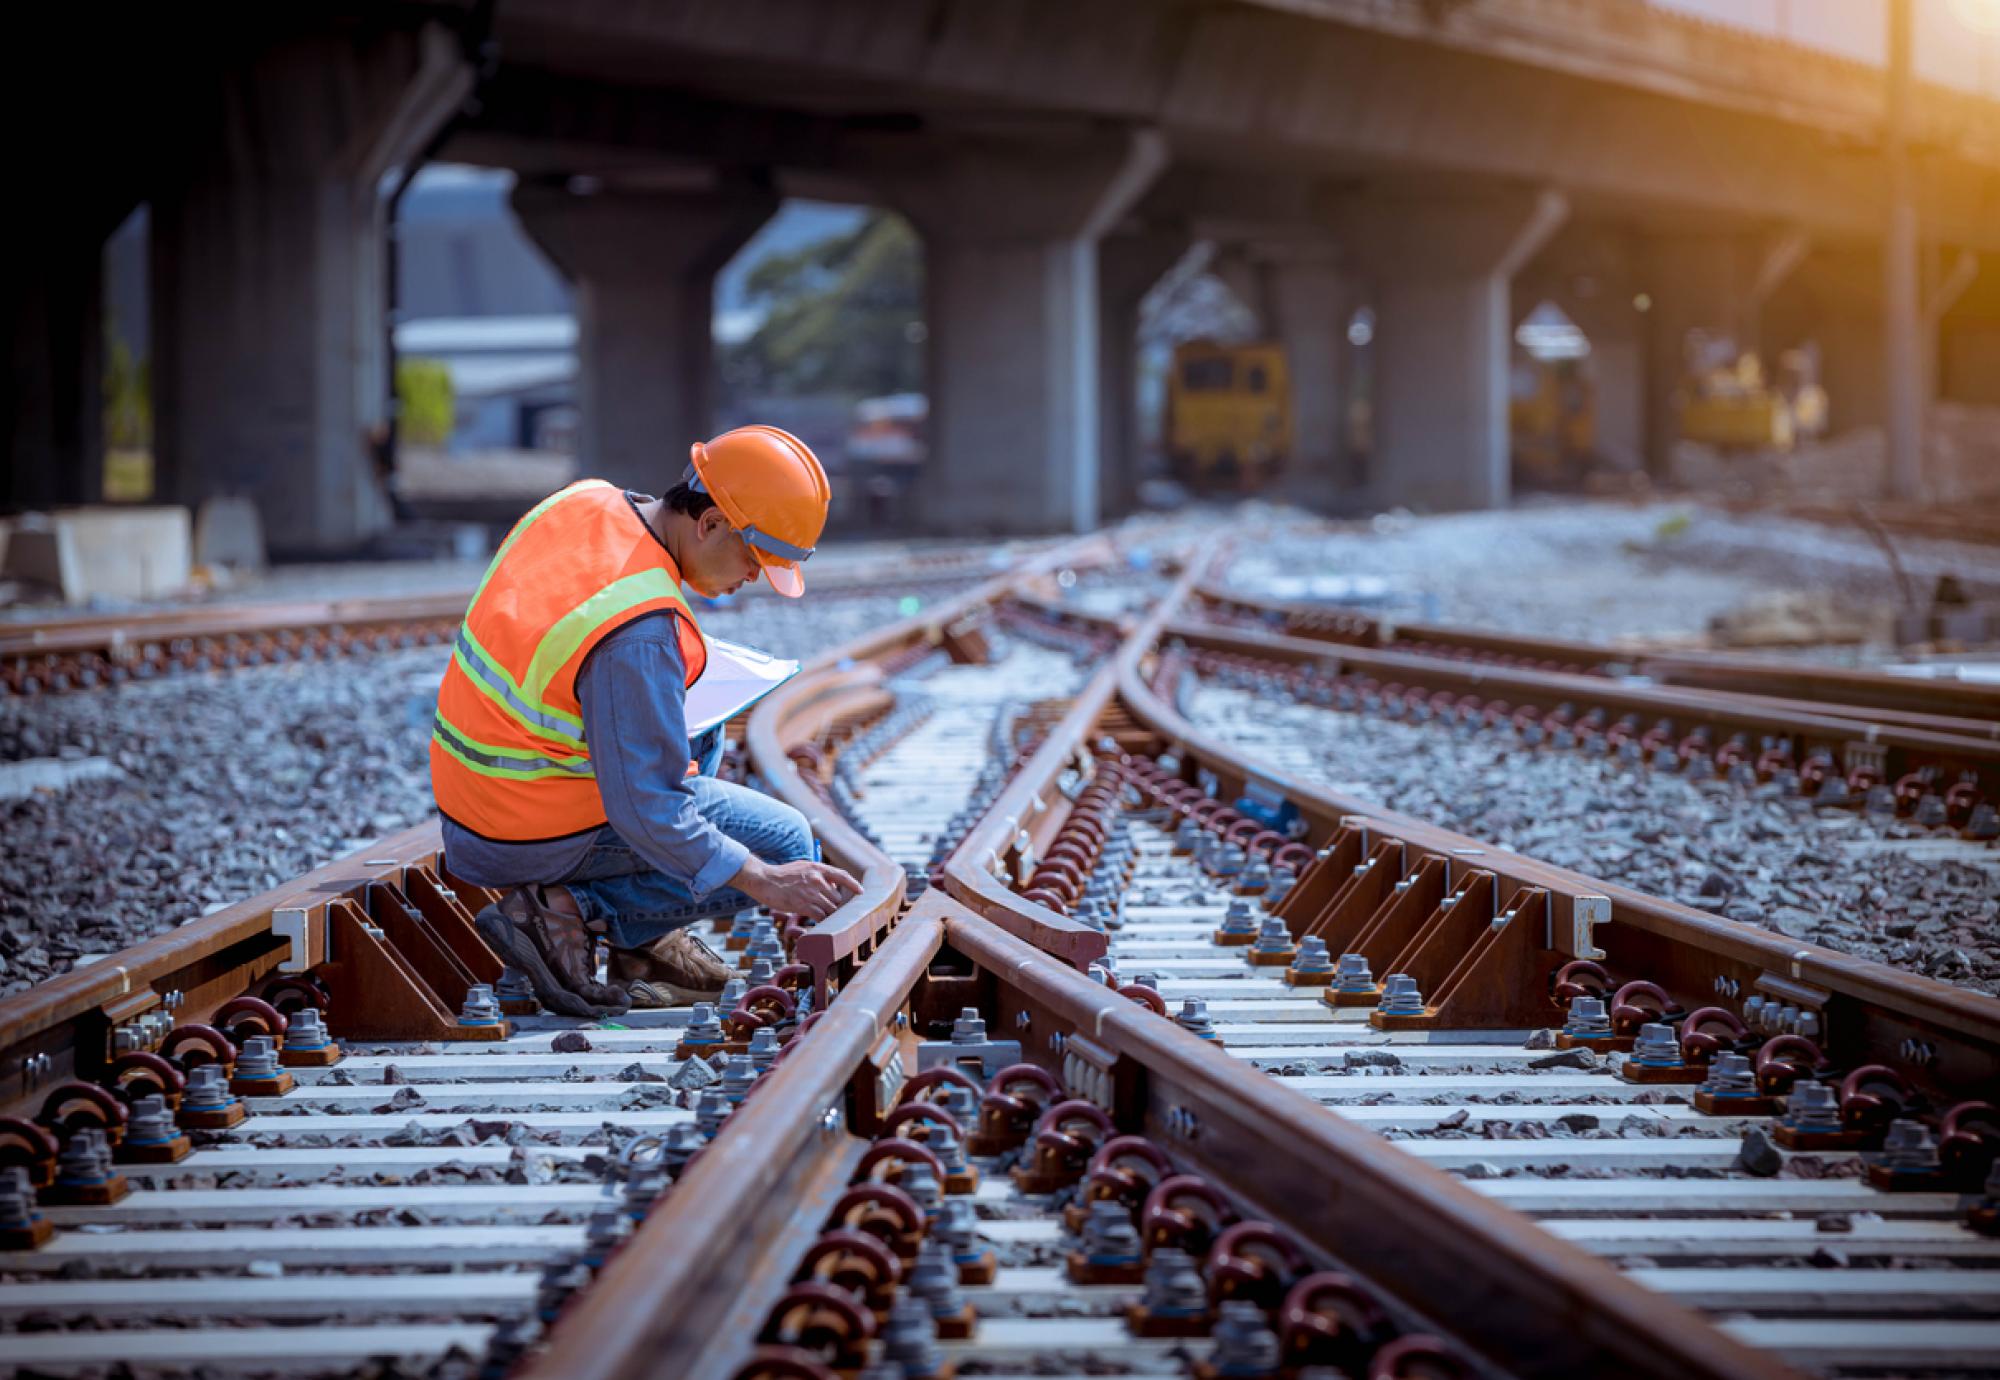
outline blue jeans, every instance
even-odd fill
[[[757,903],[734,887],[719,887],[697,902],[683,883],[656,869],[609,826],[602,828],[583,859],[560,883],[574,896],[586,921],[604,921],[608,941],[614,948],[639,948],[650,944],[671,932],[704,919],[732,915]],[[750,788],[702,775],[688,781],[702,817],[767,863],[780,864],[816,857],[816,847],[805,817],[796,809]]]

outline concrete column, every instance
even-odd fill
[[[1373,286],[1375,311],[1374,486],[1377,502],[1435,509],[1503,506],[1509,500],[1508,377],[1512,317],[1509,310],[1510,278],[1567,219],[1567,202],[1559,193],[1545,192],[1456,198],[1374,198],[1350,209],[1351,234]]]
[[[1733,338],[1741,348],[1750,344],[1741,337],[1748,325],[1745,309],[1756,272],[1743,236],[1723,234],[1654,237],[1644,242],[1639,257],[1638,284],[1649,300],[1646,338],[1646,450],[1648,467],[1656,476],[1670,473],[1673,447],[1679,440],[1679,398],[1687,370],[1686,342],[1691,331],[1700,330]]]
[[[953,146],[922,166],[880,175],[884,197],[907,214],[925,237],[928,335],[929,454],[916,509],[929,529],[947,532],[1084,531],[1100,520],[1100,376],[1098,242],[1128,210],[1166,162],[1165,142],[1150,131],[1041,146],[985,144]]]
[[[1121,516],[1137,508],[1139,484],[1144,477],[1142,419],[1138,412],[1138,342],[1139,308],[1146,294],[1189,249],[1189,238],[1180,232],[1151,231],[1109,236],[1099,242],[1097,268],[1099,335],[1101,506],[1105,517]]]
[[[10,362],[5,381],[0,383],[0,415],[6,418],[7,462],[0,474],[0,509],[95,503],[102,494],[102,230],[50,207],[42,211],[57,223],[33,238],[36,248],[17,248],[17,268],[0,285],[10,330]]]
[[[191,163],[153,203],[155,451],[163,496],[192,505],[217,494],[246,495],[257,504],[271,546],[296,551],[350,548],[387,524],[391,515],[370,446],[385,422],[385,241],[380,186],[386,174],[417,156],[470,90],[471,72],[455,41],[440,25],[418,31],[302,38],[266,49],[204,93]]]
[[[1285,349],[1292,404],[1294,448],[1287,485],[1307,497],[1329,497],[1349,482],[1345,455],[1346,329],[1357,304],[1351,281],[1329,251],[1282,250],[1266,260],[1264,296],[1270,311],[1268,327]]]
[[[523,184],[515,189],[512,203],[525,228],[576,287],[579,322],[581,458],[585,473],[654,494],[675,483],[686,466],[689,446],[713,430],[713,286],[715,275],[776,210],[780,199],[768,186],[726,181],[720,185],[680,191],[599,191],[581,196],[562,188]]]
[[[1888,79],[1886,150],[1889,169],[1884,255],[1884,366],[1887,398],[1888,486],[1891,497],[1907,500],[1919,498],[1924,488],[1924,351],[1920,344],[1918,277],[1918,218],[1913,167],[1908,143],[1913,80],[1913,0],[1888,0]]]

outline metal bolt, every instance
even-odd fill
[[[1155,1316],[1192,1317],[1206,1313],[1208,1306],[1206,1286],[1192,1256],[1179,1248],[1159,1247],[1153,1251],[1144,1276],[1144,1305],[1148,1313]]]
[[[1797,1130],[1819,1132],[1839,1131],[1841,1125],[1840,1105],[1836,1089],[1826,1083],[1813,1080],[1799,1080],[1794,1083],[1787,1101],[1785,1121]]]
[[[1644,1064],[1677,1065],[1681,1062],[1679,1042],[1673,1027],[1663,1023],[1654,1022],[1643,1024],[1635,1040],[1632,1052],[1635,1061]]]
[[[1880,1162],[1884,1167],[1901,1171],[1925,1171],[1937,1169],[1940,1162],[1938,1148],[1929,1130],[1921,1121],[1898,1119],[1891,1122],[1886,1132]]]
[[[1207,1014],[1205,1000],[1198,997],[1186,997],[1181,1008],[1174,1018],[1178,1026],[1204,1040],[1212,1040],[1216,1038],[1213,1026]]]
[[[1323,938],[1316,935],[1307,935],[1300,940],[1297,954],[1290,965],[1294,973],[1322,973],[1332,971],[1334,965]]]
[[[162,1095],[150,1094],[135,1100],[131,1105],[125,1140],[128,1145],[169,1143],[178,1136],[178,1129]]]
[[[1366,955],[1358,953],[1344,953],[1338,960],[1335,983],[1336,990],[1347,992],[1368,992],[1373,990],[1375,985]]]
[[[1140,1237],[1125,1206],[1116,1200],[1100,1199],[1090,1202],[1082,1233],[1082,1252],[1091,1264],[1116,1265],[1136,1263],[1142,1256]]]
[[[468,987],[458,1024],[469,1026],[497,1025],[501,1017],[500,1006],[491,986],[484,984],[475,984]]]
[[[1605,1003],[1600,997],[1578,996],[1571,999],[1568,1015],[1564,1027],[1565,1032],[1573,1036],[1590,1037],[1609,1035],[1612,1029]]]
[[[1385,1014],[1422,1014],[1426,1008],[1419,988],[1414,978],[1404,974],[1392,974],[1386,977],[1378,1009]]]
[[[1262,1375],[1275,1372],[1282,1358],[1279,1339],[1269,1326],[1262,1309],[1254,1302],[1246,1300],[1226,1300],[1221,1305],[1218,1319],[1210,1334],[1215,1344],[1210,1356],[1210,1366],[1215,1373],[1222,1375]]]
[[[976,1007],[964,1007],[954,1021],[951,1033],[951,1043],[965,1045],[986,1043],[988,1038],[985,1022]]]
[[[307,1006],[294,1012],[289,1016],[286,1034],[286,1048],[297,1050],[312,1050],[325,1048],[330,1041],[319,1009]]]
[[[1708,1078],[1702,1086],[1703,1090],[1717,1096],[1749,1096],[1755,1093],[1755,1073],[1750,1059],[1739,1053],[1723,1053],[1716,1056],[1711,1065]]]

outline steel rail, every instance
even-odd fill
[[[1597,896],[1608,903],[1608,918],[1580,931],[1558,922],[1553,926],[1560,954],[1587,959],[1590,938],[1613,949],[1621,967],[1690,995],[1712,993],[1719,982],[1734,982],[1740,991],[1808,996],[1812,988],[1825,993],[1828,1052],[1844,1058],[1868,1052],[1889,1057],[1908,1039],[1932,1046],[1938,1056],[1926,1075],[1936,1083],[1978,1088],[2000,1064],[2000,1003],[1991,997],[1784,936],[1541,862],[1257,764],[1243,762],[1227,744],[1192,724],[1146,682],[1140,664],[1150,653],[1129,647],[1120,661],[1120,699],[1133,716],[1173,745],[1189,768],[1199,766],[1214,774],[1218,798],[1233,799],[1254,781],[1295,803],[1310,823],[1310,839],[1323,845],[1346,821],[1357,821],[1428,854],[1488,870],[1518,886],[1545,888],[1556,901],[1577,905]],[[1252,646],[1256,640],[1237,633],[1233,645]]]
[[[328,912],[341,902],[365,908],[371,886],[400,883],[411,868],[425,868],[444,881],[440,828],[434,820],[372,842],[301,877],[0,1000],[0,1114],[24,1109],[52,1082],[89,1075],[110,1057],[113,1028],[176,1000],[175,1019],[197,1023],[286,964],[299,969],[324,961],[328,953]],[[1104,550],[1101,538],[1091,537],[1042,553],[960,597],[893,623],[813,661],[813,669],[829,672],[843,659],[872,657],[919,640],[935,640],[952,623],[1026,579]],[[792,787],[785,797],[834,838],[836,856],[859,859],[867,873],[872,852],[843,820],[802,785],[774,738],[766,736],[763,767],[775,781]],[[855,935],[878,932],[900,905],[902,872],[884,858],[869,880],[873,888],[841,910],[829,932],[852,926]],[[800,694],[787,685],[765,699],[765,726]]]
[[[554,1328],[548,1345],[521,1373],[528,1380],[640,1380],[665,1374],[699,1380],[726,1375],[815,1231],[833,1195],[843,1190],[859,1144],[839,1148],[845,1120],[841,1110],[850,1081],[881,1044],[943,940],[940,900],[926,896],[828,1005],[798,1046],[686,1170],[660,1212],[655,1212]]]
[[[1285,635],[1382,651],[1404,651],[1459,660],[1487,657],[1525,669],[1640,676],[1669,686],[1732,691],[1765,699],[1822,705],[1828,714],[1856,708],[1912,716],[1902,722],[1917,728],[1932,720],[1936,729],[1978,735],[2000,718],[2000,687],[1952,680],[1925,679],[1718,652],[1677,651],[1556,639],[1446,625],[1394,622],[1357,609],[1267,599],[1206,582],[1194,592],[1203,605],[1228,610],[1263,623],[1280,622]]]
[[[1507,700],[1517,708],[1531,705],[1547,713],[1560,705],[1603,707],[1610,715],[1643,715],[1643,729],[1660,719],[1673,720],[1677,740],[1699,727],[1709,731],[1717,748],[1739,733],[1756,743],[1761,735],[1779,734],[1791,739],[1799,762],[1822,749],[1846,767],[1851,757],[1877,755],[1885,784],[1923,766],[1947,772],[1971,771],[2000,782],[2000,736],[1989,723],[1968,724],[1980,736],[1908,727],[1869,716],[1865,709],[1846,716],[1818,706],[1794,706],[1714,691],[1633,685],[1603,677],[1525,670],[1358,648],[1191,621],[1169,623],[1166,634],[1199,649],[1258,656],[1266,660],[1321,668],[1331,673],[1358,671],[1382,681]]]
[[[1946,716],[1968,722],[1984,722],[1990,729],[2000,725],[2000,686],[1948,678],[1906,676],[1828,666],[1805,666],[1769,659],[1713,653],[1650,653],[1638,660],[1638,673],[1664,683],[1830,705],[1860,706],[1929,717]]]
[[[1246,1071],[1243,1063],[978,916],[961,912],[946,916],[947,945],[993,979],[998,1028],[1022,1030],[1031,1058],[1060,1067],[1043,1033],[1072,1032],[1113,1055],[1112,1075],[1145,1127],[1191,1166],[1254,1205],[1256,1214],[1281,1223],[1331,1260],[1342,1262],[1418,1310],[1440,1316],[1457,1335],[1514,1375],[1556,1377],[1609,1373],[1674,1380],[1791,1376],[1790,1368],[1725,1336],[1693,1312],[1630,1281],[1590,1253],[1556,1238],[1293,1089]]]
[[[113,1028],[175,1000],[174,1014],[181,1022],[204,1022],[219,1008],[289,962],[306,968],[327,958],[327,910],[340,902],[364,906],[371,885],[398,880],[412,867],[441,867],[439,826],[432,822],[384,837],[288,882],[0,1000],[0,1114],[16,1114],[52,1082],[89,1075],[110,1056]],[[41,1071],[30,1073],[37,1055],[50,1061]]]

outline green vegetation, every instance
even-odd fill
[[[723,359],[724,378],[735,392],[797,395],[827,393],[864,397],[921,390],[923,348],[921,247],[909,223],[890,213],[876,211],[851,232],[833,236],[760,262],[745,282],[749,301],[764,312],[763,322],[749,338],[729,349]]]
[[[104,436],[107,447],[119,449],[144,449],[151,445],[153,420],[151,403],[149,361],[136,353],[119,331],[115,319],[107,319],[105,327],[105,368],[103,382]]]
[[[447,366],[442,361],[408,357],[397,360],[395,376],[400,436],[405,443],[422,446],[441,447],[453,429],[455,412],[451,377]]]

